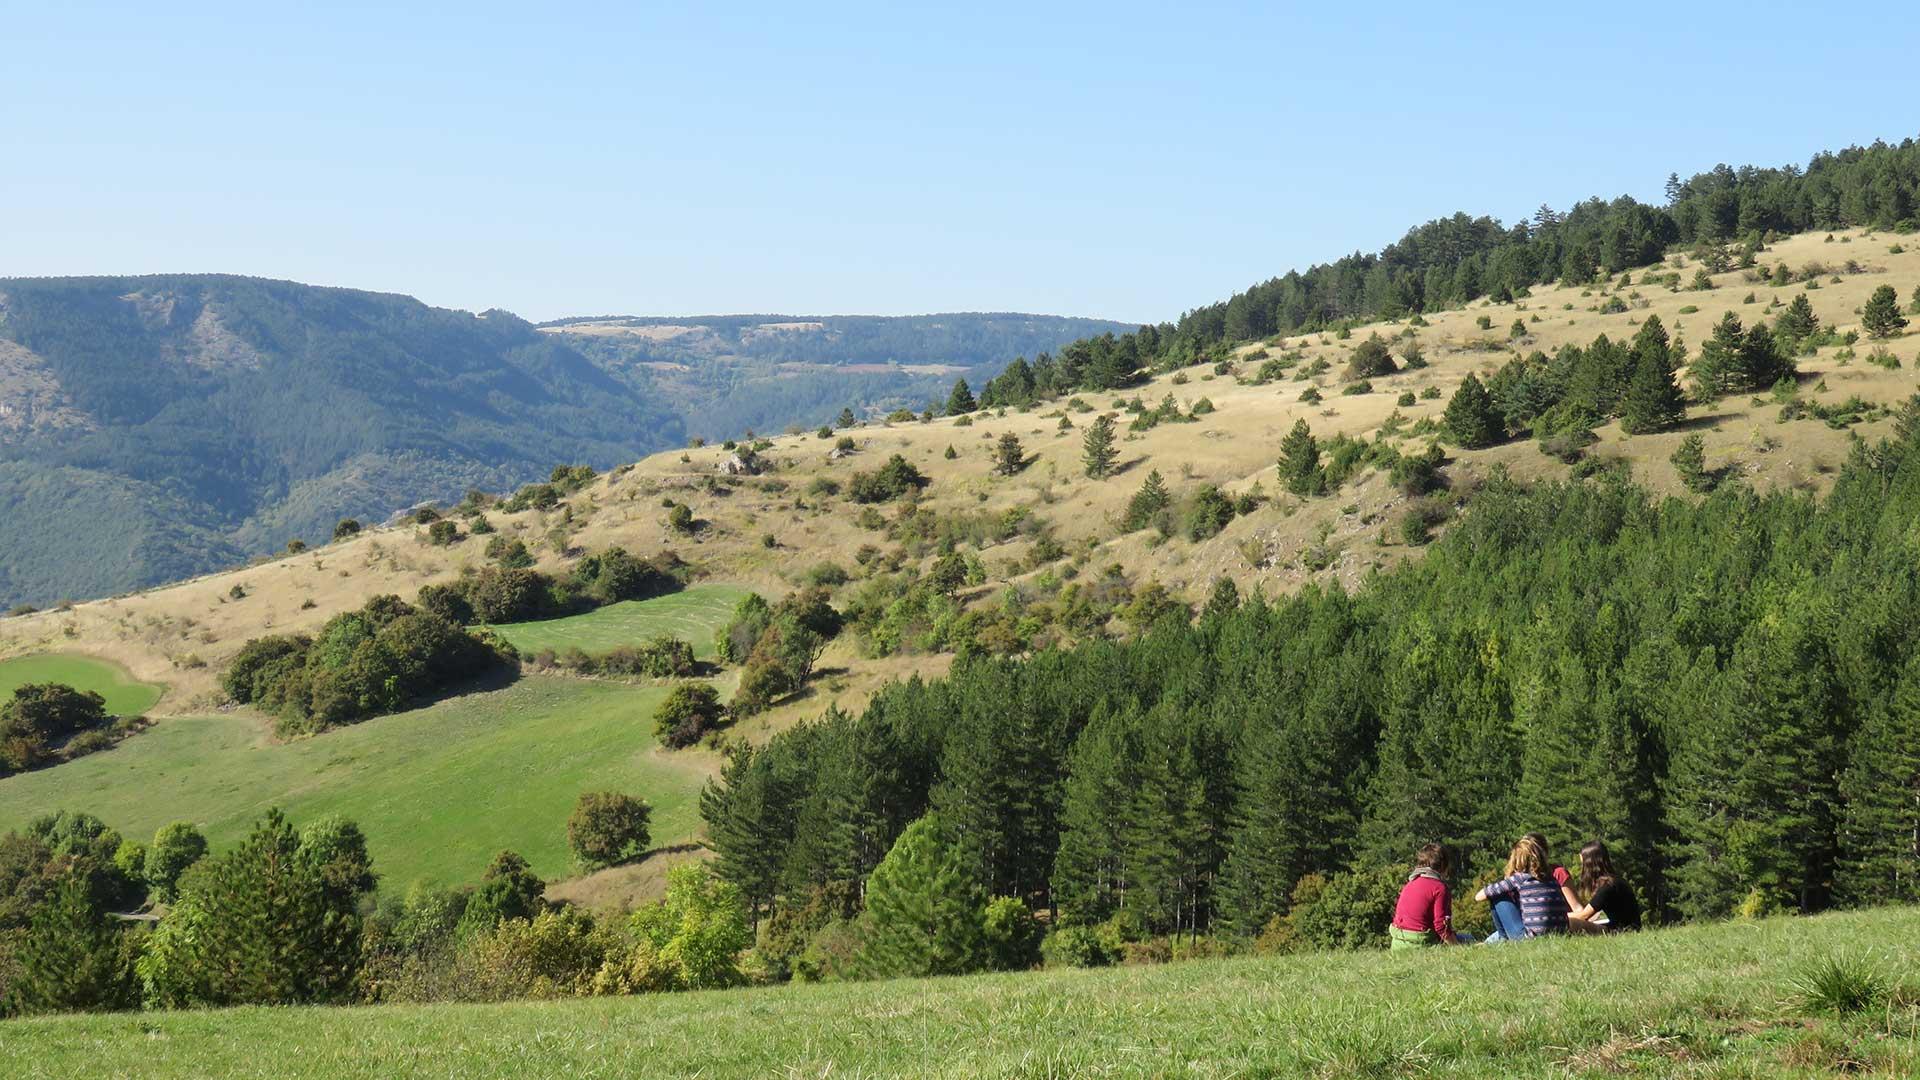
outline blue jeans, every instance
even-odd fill
[[[1492,913],[1495,930],[1484,940],[1488,943],[1523,940],[1526,936],[1524,925],[1518,904],[1511,900],[1501,899],[1493,902]]]

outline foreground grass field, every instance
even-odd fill
[[[476,879],[494,852],[517,849],[548,879],[571,873],[564,823],[581,790],[616,789],[647,798],[654,807],[653,842],[662,846],[690,841],[697,831],[697,796],[707,763],[697,750],[667,756],[651,735],[651,715],[666,689],[531,676],[503,689],[478,693],[289,743],[273,743],[257,717],[238,715],[171,719],[115,748],[62,765],[0,780],[0,832],[57,809],[89,810],[129,837],[146,841],[161,824],[182,818],[200,824],[216,848],[236,842],[268,807],[278,805],[298,824],[332,812],[351,817],[364,829],[385,889],[418,880],[447,884]]]
[[[752,590],[725,584],[701,584],[673,594],[642,601],[626,601],[565,618],[495,626],[491,628],[525,654],[547,649],[562,650],[572,647],[597,654],[622,645],[634,645],[663,634],[688,641],[699,659],[711,659],[714,654],[714,629],[725,624],[738,602]]]
[[[1582,939],[1500,948],[1196,962],[1165,966],[488,1006],[263,1009],[28,1020],[0,1025],[0,1070],[11,1076],[558,1077],[1318,1077],[1738,1077],[1913,1076],[1920,1066],[1920,909],[1684,928],[1620,939]],[[1880,975],[1888,992],[1877,1004],[1845,1017],[1820,1012],[1795,985],[1813,965],[1836,955]]]
[[[113,664],[83,656],[56,654],[42,654],[0,660],[0,700],[10,697],[15,689],[23,685],[39,683],[60,683],[79,690],[97,692],[105,699],[107,713],[119,716],[135,716],[144,714],[161,698],[162,688],[137,681],[127,672]]]

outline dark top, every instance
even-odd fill
[[[1608,930],[1612,932],[1641,929],[1641,912],[1639,904],[1630,886],[1616,878],[1608,881],[1597,889],[1590,902],[1597,913],[1604,912],[1608,919]]]

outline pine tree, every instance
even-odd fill
[[[1712,477],[1705,467],[1704,438],[1697,432],[1687,436],[1669,458],[1688,491],[1703,492],[1712,488]]]
[[[857,421],[855,415],[849,407],[843,408],[835,422],[835,426],[842,429],[849,428],[855,425]]]
[[[1685,398],[1676,384],[1663,352],[1648,352],[1638,360],[1621,409],[1622,429],[1629,434],[1642,434],[1664,430],[1679,422],[1685,416]]]
[[[975,412],[978,406],[965,379],[960,377],[955,383],[950,393],[946,406],[946,414],[955,416]]]
[[[1303,497],[1311,497],[1320,493],[1324,485],[1318,443],[1304,419],[1299,419],[1281,443],[1279,460],[1276,466],[1279,484],[1293,494]]]
[[[275,808],[236,849],[210,859],[190,877],[176,905],[150,939],[139,966],[150,1001],[169,1006],[320,1002],[338,1000],[350,992],[360,959],[358,907],[331,889],[319,863],[302,853],[297,834]]]
[[[1791,378],[1795,372],[1794,363],[1782,356],[1775,338],[1764,322],[1758,322],[1748,331],[1740,346],[1736,389],[1756,391],[1769,388],[1782,378]]]
[[[1677,838],[1675,883],[1679,908],[1690,917],[1720,917],[1740,906],[1757,911],[1817,909],[1825,903],[1836,848],[1837,736],[1844,734],[1842,702],[1833,681],[1834,657],[1817,631],[1824,617],[1813,602],[1797,594],[1751,623],[1739,641],[1718,688],[1693,728],[1668,734],[1674,748],[1670,808]]]
[[[1152,523],[1155,517],[1171,503],[1171,497],[1159,472],[1153,469],[1129,501],[1123,527],[1129,532],[1143,528]]]
[[[1054,893],[1067,922],[1083,925],[1100,922],[1117,912],[1126,893],[1127,881],[1124,870],[1126,809],[1136,785],[1127,732],[1138,720],[1109,715],[1100,703],[1070,753],[1061,814],[1061,836],[1052,874]]]
[[[1796,295],[1775,321],[1776,333],[1795,350],[1818,331],[1819,321],[1812,309],[1808,296],[1804,292]]]
[[[1220,824],[1210,804],[1201,762],[1217,760],[1218,750],[1206,739],[1202,718],[1172,707],[1170,701],[1154,708],[1141,724],[1137,770],[1126,813],[1124,871],[1127,883],[1124,905],[1151,931],[1166,933],[1196,932],[1210,908],[1212,877],[1219,859]]]
[[[1876,289],[1862,311],[1862,325],[1870,337],[1884,339],[1897,336],[1909,322],[1900,311],[1896,290],[1890,285],[1882,285]]]
[[[930,814],[909,825],[870,876],[866,894],[867,910],[863,938],[854,966],[862,973],[875,978],[959,974],[983,969],[986,959],[982,918],[985,897],[936,816]]]
[[[96,907],[88,884],[83,875],[68,873],[35,911],[18,951],[19,975],[12,992],[25,1012],[70,1012],[103,1010],[129,1007],[136,998],[131,954],[103,911]]]
[[[1026,465],[1026,458],[1021,441],[1013,432],[1002,433],[998,440],[995,453],[995,471],[1004,476],[1012,476],[1021,471]]]
[[[1215,579],[1210,591],[1209,598],[1203,610],[1203,616],[1216,618],[1231,615],[1239,609],[1241,598],[1239,590],[1232,578],[1222,575]]]
[[[1085,475],[1094,479],[1103,479],[1112,474],[1118,455],[1115,440],[1114,423],[1111,414],[1102,414],[1094,420],[1083,435],[1082,458]]]
[[[1505,437],[1504,420],[1482,382],[1470,372],[1456,390],[1444,413],[1443,422],[1456,443],[1466,449],[1477,449],[1495,445]]]
[[[1702,346],[1700,358],[1692,367],[1691,374],[1697,397],[1703,401],[1711,401],[1740,388],[1742,354],[1745,347],[1745,333],[1743,325],[1735,313],[1728,311],[1714,329],[1708,342]]]
[[[1852,738],[1849,765],[1841,780],[1844,803],[1840,862],[1836,883],[1840,901],[1857,904],[1920,903],[1920,658],[1909,659],[1893,696],[1864,722]]]

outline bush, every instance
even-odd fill
[[[1008,971],[1029,970],[1041,961],[1041,945],[1044,929],[1025,902],[1017,897],[1002,896],[990,900],[983,913],[983,930],[989,967],[993,970]]]
[[[1384,947],[1387,942],[1386,930],[1406,874],[1398,866],[1385,866],[1323,876],[1311,873],[1300,879],[1292,893],[1283,937],[1294,950],[1349,950]]]
[[[51,757],[53,745],[79,733],[105,725],[107,718],[103,698],[95,692],[82,692],[61,684],[48,683],[19,686],[8,701],[0,705],[0,774],[32,768],[44,763]]]
[[[860,503],[874,503],[890,501],[926,487],[931,482],[900,454],[893,454],[881,468],[873,471],[856,473],[848,486],[851,499]]]
[[[1046,936],[1041,945],[1041,952],[1046,966],[1050,968],[1067,967],[1083,968],[1109,966],[1118,960],[1118,955],[1108,949],[1099,930],[1089,926],[1066,926],[1055,930]]]
[[[441,519],[431,523],[425,535],[426,542],[433,546],[449,546],[462,538],[457,525],[453,520]]]
[[[336,524],[331,537],[336,542],[348,539],[359,534],[363,528],[362,523],[353,518],[343,518]]]
[[[644,853],[650,841],[650,823],[651,809],[647,802],[618,792],[589,792],[581,794],[567,823],[569,848],[587,869],[598,869],[630,860]]]
[[[696,743],[716,726],[724,713],[716,688],[706,683],[683,683],[674,688],[657,710],[654,719],[654,733],[661,743],[671,749],[681,749]]]
[[[155,899],[162,903],[170,903],[175,899],[178,882],[184,873],[206,855],[208,848],[205,838],[191,822],[179,821],[161,827],[155,834],[152,845],[147,849],[143,867],[143,876]]]

